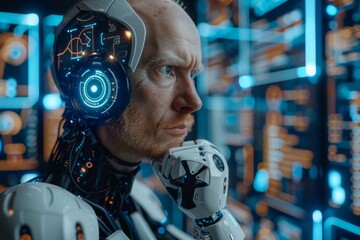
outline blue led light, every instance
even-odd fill
[[[322,215],[321,211],[317,210],[315,210],[312,215],[313,221],[313,240],[321,240],[323,239],[322,234],[323,236],[322,223]]]
[[[165,233],[165,228],[163,227],[159,227],[157,230],[157,232],[161,235]]]
[[[336,188],[341,186],[342,178],[340,173],[336,171],[332,170],[331,170],[328,175],[328,183],[330,188]]]
[[[246,75],[239,77],[239,78],[238,82],[240,87],[244,89],[246,89],[252,87],[254,84],[254,79],[253,77],[248,75]]]
[[[26,15],[26,19],[25,23],[30,26],[37,26],[39,23],[39,18],[37,14],[31,13]]]
[[[315,210],[312,215],[313,221],[316,222],[321,222],[322,220],[322,215],[321,211],[317,210]]]
[[[55,110],[60,108],[62,104],[62,102],[59,94],[58,94],[52,93],[54,94],[48,94],[44,96],[43,101],[43,105],[46,110]]]
[[[96,85],[92,85],[94,86],[91,86],[91,90],[93,93],[97,92],[98,88]]]
[[[307,64],[306,66],[306,70],[307,76],[311,77],[316,75],[316,68],[315,64]]]
[[[261,169],[257,171],[254,181],[254,189],[259,192],[263,192],[267,191],[267,190],[269,186],[269,176],[268,171],[264,169]]]
[[[337,187],[332,190],[331,198],[334,203],[338,205],[342,205],[345,201],[346,195],[345,197],[345,192],[344,188],[340,187]]]
[[[100,41],[101,45],[104,45],[103,38],[104,40],[103,35],[105,33],[101,33],[100,36]]]
[[[330,6],[329,4],[326,8],[326,13],[330,16],[336,16],[338,12],[338,10],[335,6],[330,4]]]

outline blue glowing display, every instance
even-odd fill
[[[5,71],[0,71],[0,78],[6,87],[5,95],[0,100],[0,109],[6,109],[10,108],[17,109],[28,108],[37,103],[39,96],[39,20],[38,15],[32,13],[30,14],[20,14],[0,12],[0,23],[8,25],[8,29],[0,29],[0,49],[4,54],[2,56],[4,61],[0,61],[0,68]],[[23,90],[19,93],[17,89]]]

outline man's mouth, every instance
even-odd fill
[[[182,136],[187,134],[188,132],[188,125],[184,123],[183,124],[179,124],[165,129],[166,131],[172,135],[177,136]]]

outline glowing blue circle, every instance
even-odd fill
[[[244,89],[246,89],[252,87],[254,84],[254,78],[252,76],[246,75],[244,76],[239,77],[239,78],[238,82],[240,87]]]
[[[111,91],[110,92],[111,86],[110,81],[108,77],[102,72],[100,71],[96,71],[96,73],[88,77],[85,81],[81,83],[80,94],[85,104],[86,105],[91,108],[99,108],[105,105],[110,99]],[[91,93],[97,93],[99,90],[100,92],[94,96],[91,96]]]
[[[98,88],[96,85],[92,85],[94,86],[91,86],[91,90],[93,93],[97,92]]]
[[[338,10],[335,6],[330,4],[330,6],[329,4],[326,8],[326,12],[329,16],[333,16],[337,15],[338,11]]]

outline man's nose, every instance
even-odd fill
[[[176,95],[173,102],[173,107],[177,112],[184,113],[192,113],[198,111],[202,106],[202,102],[198,94],[194,81],[191,77],[187,77],[182,79],[179,84],[176,91],[177,91]]]

